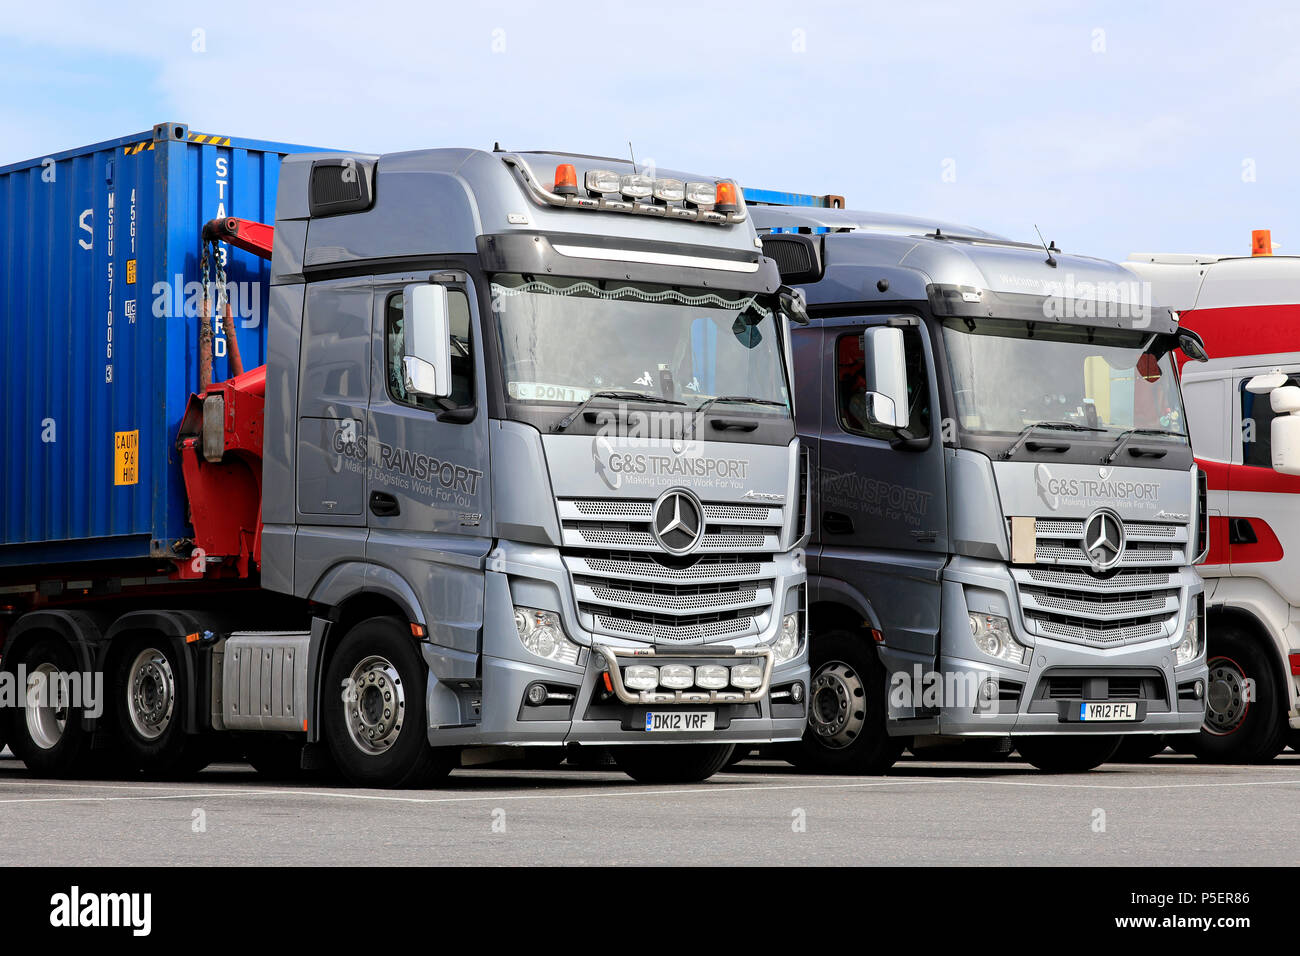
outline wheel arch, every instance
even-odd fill
[[[127,612],[116,619],[106,633],[102,652],[98,664],[106,675],[115,671],[133,637],[158,637],[164,642],[184,671],[183,677],[187,706],[182,716],[182,729],[188,734],[200,733],[205,727],[211,689],[201,664],[203,658],[192,650],[199,642],[190,638],[208,631],[220,633],[220,624],[204,615],[187,610],[140,610]]]
[[[55,609],[41,609],[28,612],[20,617],[10,629],[5,641],[2,670],[15,674],[15,668],[11,662],[36,641],[45,636],[59,637],[68,643],[77,659],[79,668],[84,675],[96,673],[99,656],[107,638],[103,631],[104,621],[102,617],[82,611]],[[82,725],[88,732],[95,729],[99,717],[88,716],[83,708],[81,717]]]

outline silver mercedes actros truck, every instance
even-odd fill
[[[1194,733],[1202,722],[1206,688],[1201,581],[1193,566],[1206,551],[1205,490],[1192,457],[1173,360],[1174,348],[1203,359],[1203,347],[1117,265],[954,225],[834,209],[754,207],[750,211],[785,282],[803,292],[812,322],[794,333],[799,432],[812,461],[813,533],[808,552],[812,680],[809,723],[795,759],[820,771],[883,772],[910,741],[914,750],[945,738],[1010,736],[1024,759],[1047,771],[1087,770],[1109,759],[1125,735]]]
[[[41,675],[83,670],[107,675],[105,710],[37,698],[8,727],[15,750],[37,773],[70,774],[102,743],[142,771],[171,774],[202,764],[212,739],[235,739],[256,766],[302,766],[327,753],[357,785],[404,786],[531,748],[609,747],[620,767],[640,781],[700,781],[725,765],[735,745],[799,740],[806,718],[805,476],[794,425],[789,326],[793,301],[761,247],[735,182],[574,155],[438,148],[397,154],[300,153],[280,163],[274,228],[233,218],[208,223],[203,234],[271,258],[265,366],[210,382],[212,331],[204,305],[199,355],[178,340],[167,347],[167,379],[199,382],[178,429],[119,438],[119,486],[184,484],[183,527],[145,537],[139,555],[100,567],[87,543],[72,564],[35,564],[38,544],[6,578],[0,626],[5,670]],[[152,333],[193,326],[180,317],[151,324]],[[224,336],[244,335],[226,311]],[[132,408],[162,409],[148,393]],[[172,150],[166,128],[151,149]]]

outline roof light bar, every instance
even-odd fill
[[[560,163],[555,168],[554,185],[549,189],[535,176],[526,160],[517,154],[506,154],[501,159],[516,172],[526,190],[535,201],[551,206],[637,214],[727,225],[745,221],[746,215],[738,186],[733,181],[707,182],[686,182],[670,178],[657,178],[638,173],[622,174],[606,169],[585,170],[581,180],[584,189],[580,189],[577,169],[573,163]]]

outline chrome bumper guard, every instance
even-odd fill
[[[592,650],[604,656],[614,693],[622,703],[633,704],[729,704],[758,702],[767,696],[774,664],[771,648],[763,647],[741,649],[726,647],[690,651],[674,648],[669,652],[657,656],[655,647],[637,648],[615,648],[598,644]],[[687,663],[731,657],[763,661],[763,675],[759,687],[747,690],[714,690],[632,691],[624,686],[620,661],[643,663],[654,657],[661,657],[665,663]]]

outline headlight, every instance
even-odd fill
[[[1175,666],[1180,666],[1192,662],[1199,657],[1201,650],[1200,634],[1198,617],[1196,613],[1189,613],[1181,641],[1175,648]]]
[[[744,690],[755,689],[761,685],[763,677],[763,670],[761,666],[756,664],[740,664],[731,667],[731,682],[733,686]]]
[[[521,643],[531,653],[543,659],[566,664],[576,664],[580,647],[568,639],[564,632],[558,615],[553,612],[524,607],[516,607],[514,614],[515,623]]]
[[[801,638],[799,624],[799,614],[786,614],[782,620],[781,631],[771,646],[773,653],[774,664],[782,664],[797,657],[801,648]]]
[[[969,612],[969,620],[973,639],[980,650],[991,657],[1019,664],[1024,660],[1024,646],[1018,643],[1012,635],[1009,621],[1004,617],[994,615]]]

